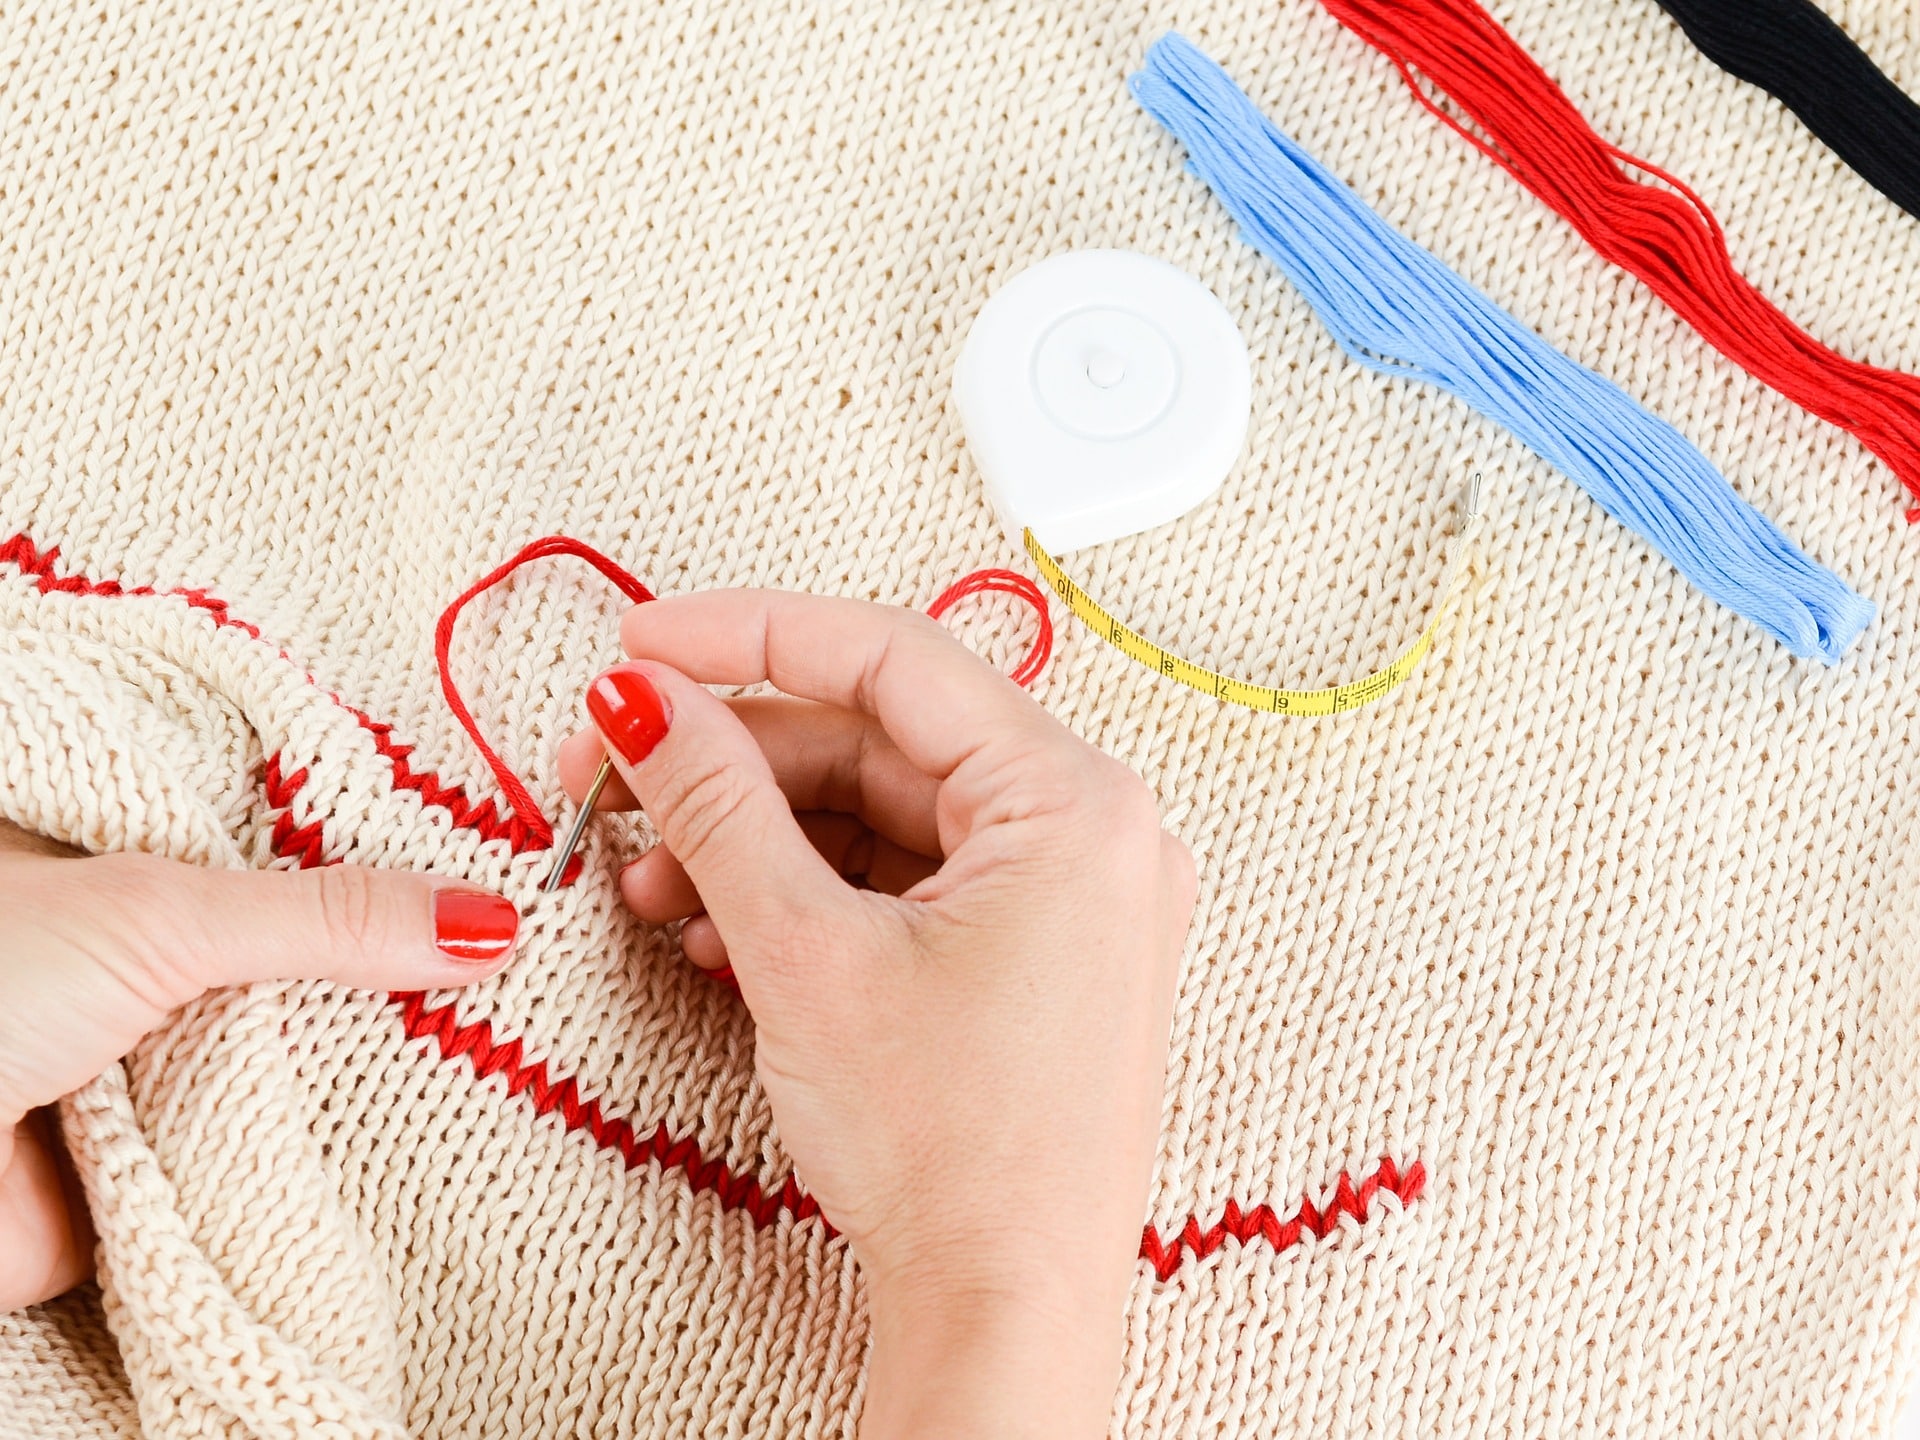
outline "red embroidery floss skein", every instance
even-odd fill
[[[1847,359],[1821,343],[1782,313],[1736,270],[1719,222],[1695,193],[1669,173],[1612,145],[1596,132],[1557,84],[1495,20],[1473,0],[1321,0],[1333,17],[1393,61],[1420,103],[1558,212],[1606,259],[1636,275],[1724,355],[1809,412],[1852,433],[1920,498],[1920,378]],[[1469,123],[1463,124],[1428,97],[1421,75],[1456,106]],[[1633,172],[1655,177],[1673,190],[1641,181]],[[1920,503],[1907,510],[1908,521],[1920,521]]]

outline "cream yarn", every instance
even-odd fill
[[[1416,108],[1387,64],[1306,0],[1254,4],[750,3],[155,2],[134,7],[0,6],[0,538],[26,536],[0,559],[0,815],[65,839],[237,867],[322,856],[436,869],[504,886],[528,913],[520,959],[496,982],[415,1005],[308,984],[209,998],[68,1103],[65,1125],[102,1223],[102,1287],[0,1322],[0,1435],[845,1435],[857,1416],[866,1319],[845,1248],[783,1212],[763,1228],[688,1170],[713,1159],[776,1195],[790,1174],[749,1071],[750,1031],[736,1002],[617,911],[610,877],[631,836],[597,830],[581,883],[541,900],[544,859],[457,824],[420,775],[488,800],[494,784],[439,700],[428,631],[445,601],[528,538],[560,530],[601,547],[659,591],[753,582],[920,604],[968,568],[1017,563],[991,519],[948,404],[967,321],[1006,275],[1072,245],[1138,247],[1189,269],[1222,296],[1252,348],[1256,413],[1245,462],[1217,500],[1163,532],[1075,557],[1075,572],[1133,625],[1230,672],[1326,685],[1382,662],[1421,622],[1445,563],[1449,506],[1469,466],[1491,481],[1472,591],[1414,681],[1380,708],[1309,725],[1232,710],[1158,681],[1069,623],[1038,695],[1068,723],[1145,773],[1203,868],[1150,1219],[1162,1236],[1265,1202],[1283,1219],[1392,1159],[1428,1182],[1279,1251],[1262,1236],[1136,1279],[1116,1435],[1868,1435],[1885,1432],[1913,1363],[1920,1154],[1919,559],[1896,483],[1854,443],[1735,370],[1503,175]],[[1837,670],[1802,665],[1702,598],[1550,471],[1453,400],[1358,370],[1229,224],[1122,83],[1169,24],[1218,55],[1282,124],[1396,224],[1549,338],[1672,420],[1801,545],[1880,604],[1882,617]],[[1724,220],[1742,270],[1821,339],[1879,364],[1920,367],[1920,230],[1765,98],[1704,61],[1650,0],[1505,0],[1497,13],[1611,139],[1689,179]],[[558,817],[552,762],[588,676],[614,654],[618,598],[594,576],[554,561],[474,607],[453,663],[488,734]],[[1834,7],[1883,68],[1920,93],[1920,31],[1906,5]],[[1021,615],[983,610],[968,633],[998,659],[1018,651]],[[622,1119],[669,1155],[628,1166],[607,1125]],[[568,1076],[602,1108],[596,1129],[554,1093]]]

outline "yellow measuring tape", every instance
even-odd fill
[[[1024,544],[1038,571],[1063,602],[1095,633],[1144,666],[1189,687],[1223,701],[1263,711],[1300,716],[1323,716],[1360,708],[1386,697],[1407,679],[1430,648],[1464,566],[1469,540],[1480,515],[1481,476],[1476,472],[1469,483],[1462,519],[1452,558],[1431,618],[1416,639],[1385,667],[1357,680],[1325,689],[1291,690],[1240,680],[1200,666],[1169,651],[1117,620],[1068,576],[1028,528],[1024,532]]]

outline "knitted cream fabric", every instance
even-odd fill
[[[1489,481],[1468,593],[1413,681],[1380,707],[1312,724],[1234,710],[1156,679],[1070,623],[1037,695],[1066,722],[1146,774],[1205,877],[1180,995],[1151,1225],[1176,1250],[1137,1271],[1113,1432],[1133,1436],[1848,1436],[1884,1433],[1914,1362],[1919,1233],[1920,551],[1894,480],[1856,444],[1744,376],[1410,99],[1394,71],[1307,0],[528,4],[518,0],[157,1],[137,6],[5,5],[0,30],[0,815],[94,849],[143,848],[223,867],[350,859],[502,885],[528,916],[511,971],[474,991],[407,1001],[316,985],[263,987],[197,1004],[66,1106],[68,1135],[100,1221],[101,1288],[0,1322],[0,1436],[841,1436],[856,1424],[867,1322],[849,1254],[795,1208],[738,1003],[617,909],[612,874],[641,839],[617,822],[594,831],[579,884],[541,898],[545,853],[499,838],[498,788],[438,695],[429,629],[447,600],[531,537],[565,531],[605,549],[659,591],[760,583],[919,605],[974,566],[1021,563],[991,518],[950,408],[950,378],[970,318],[1008,275],[1073,246],[1130,246],[1188,268],[1223,298],[1252,347],[1256,412],[1243,464],[1217,498],[1174,526],[1069,558],[1086,585],[1148,634],[1230,672],[1312,686],[1364,674],[1418,630],[1444,567],[1455,498],[1473,468]],[[1351,365],[1127,97],[1124,76],[1175,23],[1380,211],[1557,344],[1670,418],[1802,546],[1880,604],[1880,618],[1839,668],[1805,665],[1699,595],[1574,488],[1453,399]],[[1758,286],[1845,354],[1920,368],[1920,230],[1763,95],[1715,70],[1649,0],[1507,0],[1499,14],[1609,137],[1696,184]],[[553,757],[591,673],[614,657],[619,597],[580,564],[527,568],[468,612],[452,664],[484,728],[558,819]],[[1883,67],[1920,94],[1920,25],[1900,0],[1836,11]],[[1025,617],[986,605],[956,622],[999,663],[1021,652]],[[1210,1243],[1208,1228],[1260,1206],[1313,1222]]]

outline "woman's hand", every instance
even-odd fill
[[[511,952],[519,918],[512,904],[500,896],[436,877],[339,866],[300,872],[215,871],[131,853],[83,860],[0,822],[0,1312],[49,1299],[92,1272],[91,1227],[60,1150],[49,1105],[111,1065],[176,1008],[210,988],[276,978],[327,978],[358,986],[408,989],[459,986],[497,971]]]
[[[634,660],[595,681],[586,703],[595,727],[562,750],[563,779],[578,798],[606,747],[625,786],[610,785],[603,806],[643,806],[663,842],[624,871],[623,896],[643,919],[683,922],[683,949],[697,965],[730,964],[757,1025],[756,1062],[785,1145],[826,1215],[849,1237],[868,1284],[874,1335],[862,1435],[1100,1435],[1108,1421],[1158,1133],[1176,972],[1196,887],[1189,853],[1161,829],[1150,791],[1131,771],[1087,745],[923,615],[859,602],[767,592],[718,592],[653,601],[627,615],[622,638]],[[722,702],[702,687],[766,681],[790,696]]]

